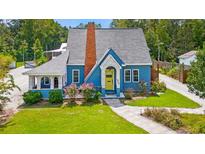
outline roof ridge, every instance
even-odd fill
[[[137,28],[95,28],[95,30],[141,30],[143,29],[139,27]],[[69,28],[72,29],[85,30],[87,30],[87,28]]]

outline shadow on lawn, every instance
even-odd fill
[[[35,109],[40,108],[62,108],[62,109],[66,107],[68,107],[72,108],[78,106],[84,106],[89,107],[87,106],[92,107],[93,105],[100,104],[102,103],[103,104],[105,103],[101,101],[89,102],[83,102],[79,104],[80,103],[75,102],[71,102],[67,103],[63,108],[63,104],[62,103],[52,104],[47,101],[42,101],[36,104],[28,105],[29,104],[24,104],[19,107],[19,109],[32,109],[37,108]]]
[[[16,123],[14,123],[11,119],[10,121],[3,125],[0,125],[0,131],[1,131],[8,127],[16,125]]]

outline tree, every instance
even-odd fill
[[[163,19],[147,19],[149,20],[141,19],[114,19],[112,23],[111,22],[111,27],[116,28],[142,28],[145,34],[145,35],[149,49],[150,47],[150,52],[153,59],[158,59],[158,53],[160,53],[160,60],[167,61],[175,61],[176,63],[178,56],[192,50],[204,47],[203,46],[203,42],[205,41],[205,20],[200,19],[198,20],[187,20],[171,19],[167,20]]]
[[[197,56],[196,61],[191,64],[191,68],[189,73],[188,76],[187,81],[189,90],[199,96],[203,98],[205,98],[205,45],[203,49],[204,50],[199,51],[197,54]]]
[[[25,54],[27,50],[28,52],[28,42],[27,44],[26,40],[22,40],[24,41],[21,41],[20,48],[19,46],[20,55],[22,55],[22,59],[24,63],[25,60]]]
[[[41,45],[41,43],[39,39],[36,39],[34,44],[33,45],[32,49],[34,53],[34,60],[39,59],[42,55],[43,57],[43,49]]]
[[[7,27],[3,22],[1,23],[0,24],[0,53],[5,52],[9,52],[13,50],[14,40],[14,39],[9,28],[10,27]]]
[[[17,88],[20,90],[18,87],[18,86],[15,85],[14,81],[13,76],[8,74],[8,67],[9,65],[13,60],[10,56],[0,55],[0,112],[2,112],[4,108],[4,105],[10,100],[9,97],[9,96],[14,89]]]

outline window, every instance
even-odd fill
[[[43,81],[44,85],[49,85],[50,83],[50,81],[48,77],[43,77]]]
[[[129,69],[125,69],[124,72],[124,81],[127,82],[131,82],[131,70]]]
[[[56,76],[54,79],[54,88],[58,88],[58,78]]]
[[[73,70],[72,73],[72,82],[75,83],[79,83],[79,70]]]
[[[132,72],[132,81],[135,82],[139,82],[139,70],[138,69],[134,69]]]

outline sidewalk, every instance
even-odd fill
[[[141,128],[152,134],[176,134],[176,132],[167,127],[153,121],[140,115],[141,111],[141,109],[137,107],[133,107],[122,104],[119,99],[104,99],[105,101],[111,108],[114,112],[128,121]]]

